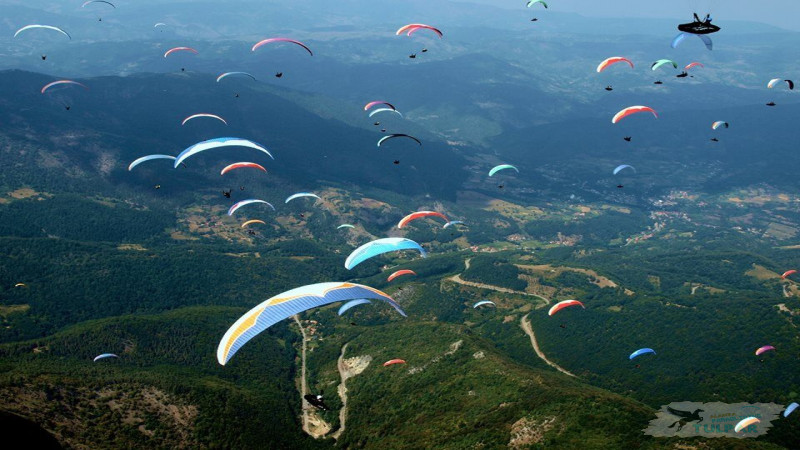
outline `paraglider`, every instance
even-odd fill
[[[547,3],[544,2],[546,1],[540,0],[529,0],[527,4],[528,9],[529,8],[533,6],[535,4],[539,3],[543,5],[546,10],[548,7]]]
[[[387,102],[383,101],[371,101],[364,106],[364,111],[368,111],[371,108],[377,105],[384,105],[391,109],[396,109],[393,105]]]
[[[48,25],[33,24],[27,25],[17,30],[14,35],[15,38],[21,33],[28,30],[35,29],[43,29],[56,31],[66,36],[71,40],[71,36],[64,30],[58,27]]]
[[[401,359],[392,359],[383,363],[383,367],[385,367],[397,364],[406,364],[406,361]]]
[[[496,307],[496,305],[493,301],[487,300],[484,300],[477,302],[473,305],[473,309],[476,309],[480,307],[480,306],[489,305]]]
[[[611,57],[606,59],[599,64],[596,69],[597,73],[600,73],[607,68],[614,64],[621,62],[625,62],[632,68],[634,68],[634,64],[627,58],[619,56],[614,56],[616,57]]]
[[[683,70],[686,71],[687,71],[695,67],[700,67],[704,68],[704,66],[702,63],[698,62],[691,62],[691,63],[685,66]]]
[[[548,312],[548,316],[552,316],[563,309],[568,307],[577,306],[581,306],[584,310],[585,307],[580,301],[576,300],[565,300],[559,302],[550,308]]]
[[[794,89],[794,83],[793,81],[788,79],[784,80],[783,80],[779,78],[774,78],[769,81],[767,87],[771,89],[775,87],[776,85],[782,81],[786,82],[789,89],[792,90]]]
[[[794,402],[787,406],[783,413],[783,417],[787,417],[795,410],[800,406],[798,403]]]
[[[311,193],[304,192],[300,192],[289,196],[285,201],[285,203],[289,203],[291,201],[298,198],[307,197],[319,199],[321,198],[315,194]]]
[[[459,221],[455,220],[457,221],[451,221],[444,224],[443,229],[446,229],[451,226],[456,225],[463,225],[464,223],[463,221]]]
[[[107,1],[103,0],[88,0],[83,3],[81,7],[84,8],[88,5],[92,3],[103,3],[109,5],[114,8],[116,8],[117,7],[113,4]]]
[[[259,48],[267,44],[277,42],[287,42],[295,44],[305,49],[309,54],[313,56],[311,49],[301,42],[292,39],[284,38],[269,38],[260,41],[253,45],[251,49],[253,52]]]
[[[727,122],[723,121],[715,121],[712,125],[712,130],[716,130],[720,127],[729,128],[729,124]]]
[[[792,269],[783,273],[781,276],[782,279],[786,279],[789,276],[797,273],[798,271],[794,269]]]
[[[656,111],[649,107],[645,106],[632,106],[623,109],[613,116],[612,123],[615,124],[621,120],[633,114],[645,112],[651,112],[656,119],[658,118]]]
[[[719,139],[715,137],[710,139],[712,142],[719,142]]]
[[[303,398],[311,405],[319,409],[327,412],[330,408],[324,403],[322,395],[306,394]]]
[[[750,426],[761,422],[760,421],[759,419],[751,416],[744,419],[738,422],[733,430],[737,433]]]
[[[659,80],[657,81],[656,81],[652,84],[658,85],[662,85],[663,83],[663,82]]]
[[[632,166],[625,164],[617,166],[613,171],[614,176],[615,175],[627,168],[628,168],[632,169],[636,174],[636,169]]]
[[[632,360],[635,358],[644,354],[651,353],[655,355],[656,353],[653,349],[649,348],[644,348],[637,350],[630,355],[628,359]]]
[[[682,32],[675,37],[671,43],[671,48],[675,49],[690,34]],[[709,36],[703,35],[699,35],[695,34],[704,44],[709,51],[713,50],[713,42]]]
[[[387,282],[391,282],[392,281],[398,277],[405,275],[418,275],[412,270],[404,269],[402,270],[398,270],[393,273],[387,278]]]
[[[198,51],[190,47],[176,47],[170,49],[164,53],[164,58],[166,58],[171,54],[178,52],[189,52],[193,54],[198,54]]]
[[[776,348],[770,345],[766,345],[759,348],[755,351],[755,355],[758,356],[768,351],[774,351],[775,349]]]
[[[678,25],[678,29],[683,32],[700,35],[713,33],[719,31],[720,27],[712,24],[712,18],[708,13],[702,21],[695,12],[693,14],[694,21],[692,22]]]
[[[251,148],[262,152],[274,159],[270,152],[264,147],[252,141],[235,137],[222,137],[199,142],[187,148],[178,155],[174,163],[175,168],[186,159],[199,153],[207,150],[225,147],[233,147],[237,146]]]
[[[194,114],[187,117],[182,121],[181,125],[184,125],[191,120],[197,118],[212,118],[220,121],[226,125],[228,125],[228,123],[221,117],[217,115],[208,113],[197,113],[199,114]]]
[[[173,156],[160,154],[152,154],[154,155],[149,155],[141,157],[135,160],[128,165],[128,170],[130,171],[135,167],[140,164],[147,161],[158,159],[166,159],[173,160],[177,159]]]
[[[104,353],[97,356],[93,359],[93,363],[103,359],[112,358],[119,358],[119,356],[115,354],[111,353]]]
[[[24,283],[16,283],[14,286],[15,288],[20,287],[26,287],[28,286]]]
[[[493,167],[489,172],[489,177],[493,176],[495,174],[500,171],[508,169],[512,169],[519,173],[519,169],[514,166],[509,164],[503,164]]]
[[[84,8],[88,5],[89,5],[93,3],[100,3],[108,5],[115,9],[116,9],[116,6],[112,3],[105,0],[88,0],[83,3],[81,7]],[[98,21],[102,21],[102,18],[98,17]]]
[[[75,81],[69,80],[58,80],[53,82],[49,83],[42,87],[40,92],[43,94],[52,87],[60,85],[76,85],[82,87],[87,90],[89,90],[89,88],[83,84]]]
[[[262,171],[266,173],[268,171],[261,165],[256,163],[250,162],[238,162],[229,165],[222,169],[220,175],[224,175],[229,172],[233,170],[244,168],[254,168]]]
[[[359,264],[371,258],[385,253],[403,250],[417,250],[423,258],[427,257],[426,251],[416,242],[412,240],[404,238],[382,238],[367,243],[354,250],[347,258],[344,264],[346,269],[351,270]]]
[[[627,142],[631,142],[632,137],[630,136],[626,136],[622,138]]]
[[[243,223],[242,222],[241,228],[245,228],[249,226],[250,225],[258,223],[259,224],[266,225],[266,224],[263,220],[255,219],[250,219],[252,220],[248,220]]]
[[[275,210],[274,206],[268,202],[263,200],[257,199],[247,199],[236,203],[230,207],[227,213],[228,216],[231,216],[240,208],[247,205],[259,203],[268,205],[273,211]],[[228,196],[230,195],[230,191],[228,191]]]
[[[260,333],[276,323],[290,317],[295,314],[314,308],[341,301],[363,298],[367,299],[380,300],[389,304],[405,317],[405,313],[400,306],[388,295],[376,289],[355,283],[329,282],[308,285],[295,288],[272,297],[256,306],[239,318],[227,331],[220,341],[217,351],[217,360],[223,366],[249,341]]]
[[[608,85],[610,86],[606,86],[605,89],[607,91],[613,91],[613,90],[612,86]]]
[[[776,106],[776,103],[774,102],[770,102],[766,103],[766,106],[770,106],[772,107]]]
[[[338,311],[338,316],[342,316],[345,312],[354,307],[357,306],[371,303],[371,301],[367,299],[356,299],[347,302],[340,307]]]
[[[401,219],[397,225],[398,229],[402,228],[412,221],[425,217],[437,217],[441,218],[445,220],[445,222],[449,222],[449,219],[443,214],[438,212],[432,211],[419,211],[410,214]]]
[[[677,62],[667,59],[660,59],[652,64],[651,66],[651,70],[654,71],[658,69],[660,67],[666,64],[671,64],[676,70],[678,66]]]
[[[231,191],[230,189],[226,191],[224,190],[223,189],[222,193],[225,198],[231,198]]]
[[[400,112],[395,109],[389,108],[378,108],[380,109],[376,109],[371,112],[370,111],[369,117],[371,117],[375,115],[376,114],[383,112],[392,112],[397,114],[401,117],[404,117],[403,116]]]
[[[342,224],[337,227],[337,229],[348,228],[355,228],[355,226],[350,224]]]
[[[223,79],[229,76],[238,75],[249,77],[255,81],[256,79],[254,76],[249,73],[245,72],[227,72],[222,74],[217,77],[216,81],[219,82]]]
[[[438,29],[434,27],[428,25],[422,24],[409,24],[400,28],[396,31],[396,35],[399,35],[403,33],[407,33],[407,36],[411,36],[415,32],[421,29],[429,30],[433,32],[441,38],[443,37],[443,33]]]
[[[275,75],[276,78],[281,78],[283,75],[283,73],[281,72],[277,72]]]
[[[377,147],[381,147],[382,143],[390,139],[396,138],[403,137],[411,139],[415,141],[421,146],[422,142],[418,139],[415,137],[405,134],[399,133],[395,133],[397,134],[391,134],[387,136],[382,137],[377,143]]]

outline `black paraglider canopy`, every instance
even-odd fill
[[[704,20],[700,20],[696,13],[693,13],[694,21],[692,22],[678,25],[678,29],[683,32],[694,34],[708,34],[720,31],[720,27],[716,26],[711,23],[712,19],[709,13],[705,16]]]

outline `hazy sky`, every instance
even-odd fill
[[[551,11],[573,12],[590,17],[655,17],[685,19],[690,20],[692,11],[702,15],[709,9],[717,23],[724,26],[724,20],[747,20],[765,23],[800,32],[800,0],[547,0]],[[520,4],[525,4],[527,0],[465,0],[470,2],[515,8]]]

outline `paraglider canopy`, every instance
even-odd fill
[[[298,198],[307,197],[318,199],[320,199],[320,197],[315,194],[306,192],[301,192],[289,196],[285,201],[285,203],[288,203],[293,200]]]
[[[794,402],[787,406],[783,414],[784,417],[788,417],[792,412],[800,406],[798,403]]]
[[[181,125],[184,125],[191,120],[198,118],[212,118],[222,122],[226,125],[229,125],[223,118],[215,114],[205,113],[197,113],[199,114],[194,114],[187,117],[182,121]]]
[[[60,85],[74,85],[82,87],[87,90],[90,88],[81,83],[75,81],[69,80],[59,80],[47,84],[41,88],[41,93],[43,94],[52,87]]]
[[[227,331],[219,343],[217,351],[217,358],[220,365],[225,365],[237,353],[239,349],[257,335],[276,323],[303,311],[336,302],[362,298],[380,300],[390,304],[405,318],[405,313],[399,305],[388,295],[376,289],[359,284],[344,282],[328,282],[308,285],[295,288],[272,297],[256,306],[239,318]]]
[[[390,282],[396,278],[405,275],[418,275],[412,270],[407,269],[403,269],[397,271],[393,273],[387,278],[387,282]]]
[[[243,200],[232,205],[228,211],[227,216],[231,216],[240,208],[247,205],[258,203],[266,204],[274,211],[275,209],[273,205],[266,201],[258,199],[246,199],[248,200]]]
[[[371,304],[371,301],[367,299],[356,299],[347,302],[340,307],[337,314],[341,316],[347,311],[352,308],[356,306],[367,304]]]
[[[599,64],[596,70],[599,74],[601,72],[610,66],[616,63],[625,62],[629,64],[631,68],[634,68],[634,64],[628,58],[617,56],[611,57],[606,59]]]
[[[224,175],[229,172],[233,170],[244,168],[252,168],[260,170],[266,173],[268,171],[261,165],[256,163],[250,162],[237,162],[232,164],[231,164],[222,169],[220,175]]]
[[[93,359],[93,362],[97,362],[99,360],[110,358],[119,358],[119,356],[115,354],[109,353],[104,353],[97,356]]]
[[[166,159],[174,161],[176,158],[170,155],[156,154],[152,155],[147,155],[139,158],[135,160],[129,165],[128,170],[131,171],[135,167],[140,164],[144,162],[156,159]]]
[[[382,365],[385,367],[392,365],[399,364],[406,364],[406,361],[401,359],[393,359],[388,361],[387,361]]]
[[[565,308],[573,306],[580,306],[585,310],[585,306],[579,301],[577,300],[564,300],[551,307],[547,315],[552,316],[559,311]]]
[[[398,229],[402,228],[412,221],[422,218],[427,217],[438,217],[443,219],[446,223],[450,220],[443,214],[438,212],[432,211],[419,211],[410,214],[401,219],[397,225]]]
[[[277,38],[270,38],[262,40],[252,46],[251,51],[254,51],[263,46],[270,43],[277,42],[287,42],[295,44],[305,49],[312,57],[313,55],[311,49],[301,42],[296,40],[286,38]]]
[[[427,256],[425,250],[416,242],[412,240],[404,238],[384,238],[369,242],[357,248],[349,255],[344,264],[346,269],[350,270],[362,262],[379,255],[390,252],[404,250],[418,250],[423,258]]]
[[[636,170],[633,166],[632,166],[625,164],[624,164],[615,168],[613,172],[614,175],[618,174],[618,173],[627,168],[628,168],[634,171],[635,174]]]
[[[250,219],[252,220],[248,220],[243,223],[242,223],[241,227],[244,228],[252,224],[257,224],[255,223],[266,225],[266,224],[263,220],[255,219]]]
[[[774,351],[775,349],[776,348],[770,345],[766,345],[761,347],[756,350],[755,355],[758,356],[768,351]]]
[[[656,353],[653,349],[649,348],[643,348],[638,350],[637,350],[630,355],[629,358],[631,360],[641,355],[649,353],[656,354]]]
[[[497,173],[497,172],[508,169],[512,169],[519,173],[519,169],[514,166],[509,164],[502,164],[492,168],[489,172],[490,177]]]
[[[28,30],[35,29],[43,29],[56,31],[66,36],[71,40],[71,36],[64,30],[58,27],[48,25],[34,24],[30,24],[32,25],[27,25],[21,28],[15,32],[14,37],[17,37],[21,33]]]
[[[624,109],[618,112],[612,119],[612,123],[616,124],[621,120],[633,114],[645,112],[651,112],[655,118],[658,118],[656,111],[649,107],[645,106],[632,106]]]

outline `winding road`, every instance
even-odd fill
[[[340,375],[341,381],[338,387],[338,394],[342,402],[342,406],[339,412],[339,417],[340,427],[332,436],[336,441],[345,430],[347,413],[347,393],[346,382],[350,375],[344,362],[344,357],[348,343],[345,343],[342,348],[337,363],[337,368]]]
[[[520,291],[510,289],[476,282],[467,281],[462,279],[459,274],[458,274],[446,279],[456,283],[467,286],[484,289],[491,290],[498,292],[535,297],[544,300],[548,305],[551,301],[551,300],[536,294]],[[464,260],[466,270],[470,269],[470,259]]]
[[[543,360],[546,364],[567,375],[577,378],[577,376],[566,370],[561,367],[555,363],[547,359],[546,355],[541,351],[539,347],[533,330],[530,322],[526,313],[526,315],[522,317],[520,324],[525,333],[529,336],[533,348],[538,357]]]
[[[302,427],[304,432],[317,439],[326,435],[330,430],[330,426],[320,418],[316,414],[312,409],[313,407],[305,400],[305,396],[309,391],[307,383],[306,371],[307,335],[299,319],[298,315],[294,315],[293,317],[299,328],[302,336],[301,369],[301,379],[300,384],[302,411]]]
[[[539,358],[543,360],[546,364],[567,375],[577,378],[577,376],[559,366],[555,363],[547,359],[546,355],[540,349],[530,322],[527,318],[527,314],[522,317],[520,324],[523,330],[530,338],[532,347]],[[466,281],[460,278],[460,273],[449,278],[447,280],[463,285],[505,293],[535,297],[544,300],[547,305],[551,304],[551,300],[536,294],[513,290],[501,287],[489,285],[481,283]],[[468,270],[470,266],[470,259],[465,259],[465,270]]]

